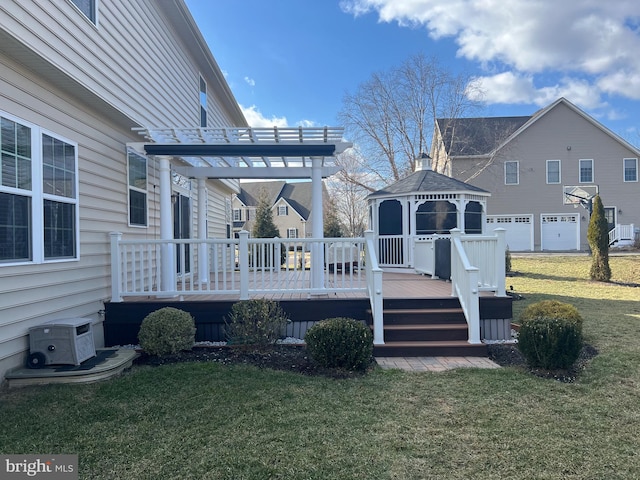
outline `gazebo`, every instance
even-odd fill
[[[429,236],[450,236],[450,231],[457,228],[464,234],[483,234],[486,221],[486,203],[490,193],[477,187],[433,171],[431,167],[431,157],[424,153],[416,161],[416,171],[407,177],[368,196],[371,228],[378,239],[377,243],[379,264],[383,267],[399,267],[410,268],[414,267],[414,243],[416,239]]]

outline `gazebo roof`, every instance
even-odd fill
[[[385,196],[392,196],[425,193],[469,193],[478,194],[484,196],[490,196],[489,192],[480,188],[430,170],[418,171],[391,185],[370,194],[368,198],[373,198]]]

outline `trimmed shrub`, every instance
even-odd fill
[[[288,317],[277,302],[264,299],[255,299],[235,303],[232,307],[229,317],[225,319],[225,331],[228,342],[232,344],[273,345],[284,333],[284,329],[290,321]]]
[[[555,301],[544,301],[531,305],[526,308],[521,317],[521,323],[518,336],[518,347],[530,367],[549,369],[565,369],[571,367],[577,359],[583,346],[582,325],[583,321],[578,311],[574,306]]]
[[[151,313],[145,317],[141,325],[138,335],[141,347],[149,354],[154,355],[160,355],[173,354],[183,350],[189,350],[194,346],[196,329],[193,317],[187,312],[171,307],[165,307]]]
[[[338,317],[324,320],[315,324],[306,332],[305,341],[312,360],[323,367],[332,368],[342,368],[348,370],[365,370],[370,364],[373,351],[373,336],[371,330],[361,322],[350,318]]]
[[[505,252],[505,274],[507,274],[511,273],[512,269],[512,260],[511,253],[508,246],[507,245]]]
[[[538,318],[555,318],[573,321],[582,325],[583,320],[576,307],[570,304],[561,302],[554,300],[544,300],[527,306],[520,316],[521,321]]]

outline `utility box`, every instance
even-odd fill
[[[439,278],[445,280],[450,280],[451,276],[451,240],[446,238],[435,239],[435,275]]]
[[[41,368],[47,365],[64,364],[79,365],[86,360],[96,356],[91,320],[86,318],[73,318],[52,321],[29,329],[30,352],[27,363],[30,368]]]

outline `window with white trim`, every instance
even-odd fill
[[[593,159],[579,159],[579,183],[593,183],[594,179],[593,168]]]
[[[128,198],[129,204],[129,225],[145,227],[148,226],[147,180],[147,169],[148,165],[146,157],[129,150],[127,153],[128,167],[128,176],[129,194]]]
[[[29,123],[0,112],[0,148],[2,159],[0,170],[0,263],[39,263],[56,260],[74,260],[78,258],[79,243],[78,220],[78,185],[77,144],[69,141]]]
[[[519,184],[519,161],[505,161],[504,166],[505,181],[505,185],[515,185]]]
[[[240,209],[233,209],[233,221],[235,222],[242,221],[242,210]]]
[[[200,127],[207,127],[207,85],[205,81],[201,75],[199,80],[200,88],[199,98],[200,104]]]
[[[561,160],[546,160],[546,168],[547,184],[561,184],[561,170],[560,168],[561,164]]]
[[[89,19],[92,23],[97,24],[97,0],[71,0],[72,3]]]
[[[287,238],[298,238],[298,229],[296,228],[288,228],[287,231]]]
[[[624,182],[638,182],[638,158],[624,158],[623,161],[624,178]]]
[[[288,207],[286,206],[278,206],[277,215],[280,216],[287,216],[288,214]]]

